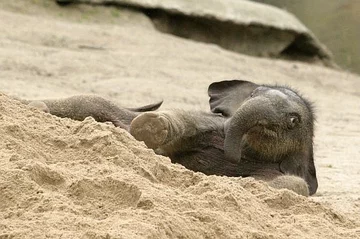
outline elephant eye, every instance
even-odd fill
[[[288,128],[291,129],[297,126],[300,122],[300,116],[296,115],[297,114],[293,114],[289,116],[288,121]]]

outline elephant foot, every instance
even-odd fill
[[[170,124],[169,119],[165,118],[163,114],[155,112],[146,112],[139,115],[131,121],[130,130],[130,134],[136,139],[140,141],[144,141],[145,144],[150,148],[155,149],[166,143],[168,137]]]
[[[47,105],[42,101],[31,101],[28,105],[29,107],[37,109],[40,111],[47,113],[50,113],[50,111]]]
[[[271,187],[279,189],[288,189],[293,191],[300,195],[307,196],[309,196],[309,189],[307,184],[305,180],[302,178],[296,176],[290,175],[284,175],[276,178],[269,182],[268,183]]]

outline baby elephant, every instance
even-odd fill
[[[158,153],[170,157],[173,162],[181,164],[190,169],[208,174],[245,177],[249,176],[267,181],[272,186],[278,188],[287,188],[303,195],[313,195],[317,189],[317,180],[313,157],[313,126],[314,118],[311,104],[294,91],[285,87],[259,85],[246,81],[233,80],[213,83],[209,86],[210,106],[212,113],[177,111],[148,112],[141,114],[132,120],[130,127],[130,133],[137,139],[145,142],[148,147],[152,148]]]
[[[61,100],[51,100],[43,101],[51,114],[81,120],[88,116],[92,116],[99,121],[111,121],[117,126],[127,129],[137,140],[144,141],[146,145],[157,153],[170,157],[172,162],[181,164],[189,169],[209,175],[241,176],[245,177],[249,176],[266,181],[275,188],[287,188],[305,196],[314,194],[317,189],[317,180],[313,157],[313,126],[314,118],[311,104],[294,91],[286,87],[259,85],[247,81],[234,80],[213,83],[209,86],[210,106],[212,113],[185,111],[180,110],[152,112],[162,104],[160,103],[147,106],[136,109],[125,109],[99,97],[89,96],[76,96]]]

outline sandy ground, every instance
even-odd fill
[[[0,1],[0,88],[2,93],[0,97],[0,238],[243,238],[360,238],[360,77],[349,73],[302,63],[262,59],[228,52],[216,46],[193,42],[157,32],[143,15],[119,9],[82,6],[61,9],[48,0],[18,1]],[[317,116],[315,147],[315,157],[319,183],[318,192],[313,197],[305,198],[284,190],[274,190],[260,182],[248,179],[207,176],[189,171],[178,165],[171,164],[168,158],[157,156],[142,143],[136,141],[126,132],[109,125],[94,122],[90,119],[80,122],[59,118],[27,108],[9,99],[6,94],[31,99],[56,98],[79,94],[97,94],[128,107],[138,106],[164,99],[163,109],[174,108],[208,110],[207,87],[211,82],[234,78],[250,80],[259,83],[276,83],[290,85],[298,89],[315,104]]]

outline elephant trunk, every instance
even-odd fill
[[[254,98],[251,98],[241,105],[233,116],[225,124],[225,136],[224,149],[226,157],[230,160],[237,163],[248,154],[251,154],[255,158],[262,159],[272,157],[271,161],[277,161],[272,156],[277,155],[281,149],[273,149],[274,143],[279,142],[279,136],[280,123],[282,120],[282,116],[273,100],[265,97],[258,97]]]

